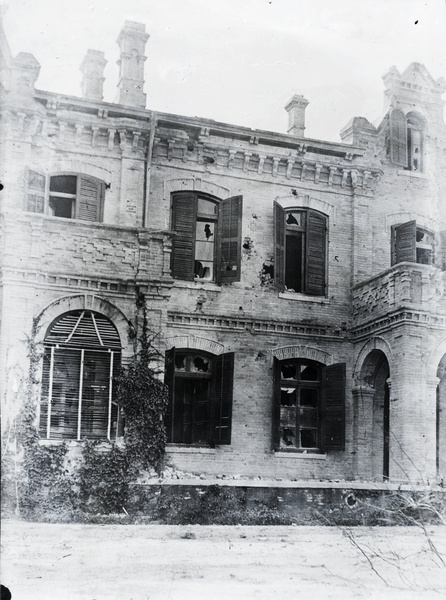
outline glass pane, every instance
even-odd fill
[[[196,227],[196,241],[205,241],[213,242],[215,237],[215,223],[210,221],[210,222],[201,221],[199,220]]]
[[[305,406],[317,408],[318,404],[318,389],[301,389],[300,394],[300,406]]]
[[[193,356],[191,362],[191,371],[194,372],[210,373],[210,360],[207,358],[200,356]]]
[[[281,375],[282,379],[296,379],[296,365],[292,364],[282,363],[280,369],[281,367]]]
[[[199,197],[198,199],[198,203],[197,207],[198,213],[202,214],[215,215],[217,214],[217,204],[211,201]]]
[[[280,443],[281,447],[296,447],[296,431],[294,427],[286,427],[282,429],[281,441]]]
[[[319,379],[319,370],[317,367],[313,366],[304,365],[300,365],[300,376],[301,380],[310,381],[318,381]]]
[[[208,262],[195,260],[194,265],[194,276],[196,279],[211,280],[213,279],[213,262]]]
[[[317,448],[317,434],[316,430],[303,429],[300,431],[301,445],[302,448]]]
[[[317,426],[317,410],[310,408],[301,408],[299,411],[299,415],[300,425],[302,429],[307,427],[316,428]]]
[[[175,370],[178,371],[185,371],[186,369],[186,355],[184,354],[175,354]]]
[[[295,388],[288,388],[282,387],[281,390],[281,405],[284,406],[295,406],[296,404],[296,392]]]
[[[73,200],[69,198],[65,198],[50,196],[49,201],[49,210],[51,215],[57,217],[72,218],[72,212]]]
[[[208,242],[198,241],[196,242],[195,255],[196,261],[208,262],[212,262],[214,257],[214,246],[213,242]]]
[[[306,226],[305,225],[305,212],[299,211],[292,211],[287,213],[286,218],[286,224],[288,225],[292,225],[302,227]]]
[[[59,192],[76,195],[76,192],[77,176],[61,175],[59,176],[54,176],[50,178],[50,191],[55,192]]]

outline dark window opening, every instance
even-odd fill
[[[411,262],[420,264],[431,265],[435,264],[435,237],[433,233],[425,229],[416,226],[415,220],[410,222],[398,225],[392,227],[392,264],[397,264],[401,262]]]
[[[238,196],[219,201],[215,199],[206,198],[194,192],[179,192],[172,195],[172,228],[175,233],[173,240],[173,247],[171,263],[172,274],[176,279],[191,280],[214,281],[221,283],[240,280],[242,196]]]
[[[178,350],[174,348],[166,353],[166,362],[165,381],[169,387],[169,406],[166,418],[167,439],[169,443],[193,445],[206,445],[213,446],[223,444],[230,444],[231,435],[232,405],[233,353],[214,356],[209,354]]]

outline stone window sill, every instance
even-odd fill
[[[319,296],[311,296],[299,293],[287,292],[279,292],[279,298],[288,300],[297,301],[310,302],[322,304],[329,304],[329,299],[325,297]]]
[[[306,459],[313,460],[326,460],[326,453],[310,453],[303,451],[290,451],[278,450],[274,453],[276,457],[281,459],[284,458],[294,460]]]
[[[199,454],[214,455],[217,451],[231,452],[233,451],[231,447],[227,445],[221,446],[217,448],[194,446],[168,445],[166,447],[166,453],[171,454]]]
[[[401,175],[414,178],[424,179],[428,179],[428,177],[425,173],[413,171],[406,169],[399,169],[398,171],[398,175]]]
[[[186,281],[184,280],[174,279],[174,287],[189,289],[202,290],[208,291],[221,292],[221,286],[213,282]]]

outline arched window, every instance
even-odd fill
[[[317,296],[324,296],[326,292],[326,257],[328,217],[317,211],[306,208],[291,208],[286,210],[275,201],[274,206],[275,236],[275,258],[274,275],[276,286],[281,290]]]
[[[410,112],[406,116],[402,110],[396,108],[391,111],[389,116],[390,130],[390,158],[391,162],[401,166],[408,170],[422,172],[424,169],[424,134],[425,126],[422,117],[416,113]]]
[[[120,362],[121,348],[119,336],[112,322],[101,314],[86,310],[78,310],[64,314],[53,322],[45,336],[40,405],[40,433],[42,438],[79,440],[84,439],[115,439],[120,429],[118,406],[115,401],[115,389],[114,382]]]
[[[175,233],[173,240],[171,268],[173,278],[192,281],[215,281],[219,283],[227,283],[240,280],[241,240],[242,196],[237,196],[220,201],[195,192],[177,192],[172,195],[172,228]]]
[[[333,365],[327,367],[318,362],[299,358],[280,360],[274,358],[274,365],[273,438],[275,451],[284,451],[319,452],[327,450],[343,450],[345,442],[345,363]]]
[[[100,180],[90,176],[78,174],[60,174],[48,176],[29,170],[28,175],[27,206],[27,211],[46,214],[51,216],[95,222],[103,222],[103,206],[105,190],[105,184]]]
[[[172,348],[166,354],[165,382],[169,388],[169,407],[166,418],[167,439],[169,443],[193,445],[213,445],[231,444],[232,398],[234,358],[233,352],[216,356],[205,352]]]

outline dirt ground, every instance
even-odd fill
[[[429,527],[427,535],[417,528],[355,528],[276,526],[264,527],[232,526],[201,526],[38,524],[12,520],[2,522],[2,583],[12,591],[12,600],[267,600],[274,598],[315,600],[322,599],[438,599],[446,595],[446,536],[446,527]]]

